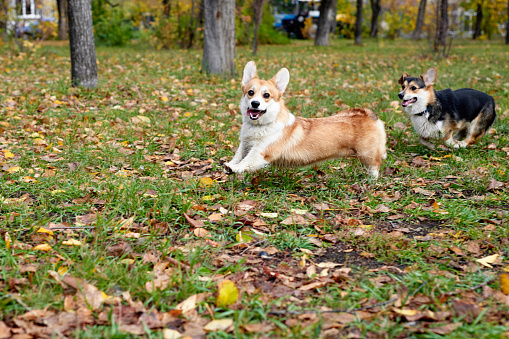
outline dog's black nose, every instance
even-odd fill
[[[253,101],[252,100],[251,105],[253,108],[258,108],[260,106],[260,102],[258,101]]]
[[[403,99],[404,95],[401,93],[398,94],[399,99]]]

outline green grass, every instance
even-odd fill
[[[263,46],[255,58],[247,48],[237,48],[236,66],[240,73],[247,61],[255,59],[261,78],[271,78],[281,67],[289,68],[291,79],[284,99],[293,114],[308,117],[327,116],[347,107],[369,107],[386,123],[389,151],[378,181],[371,180],[356,159],[335,161],[308,168],[264,170],[242,176],[228,176],[222,172],[222,162],[231,158],[237,145],[241,119],[238,112],[240,74],[233,80],[201,74],[201,51],[140,51],[133,48],[98,48],[99,87],[92,90],[70,88],[70,59],[66,47],[44,46],[31,57],[13,56],[6,48],[0,56],[0,124],[0,321],[22,332],[28,328],[19,321],[30,309],[81,314],[88,310],[80,325],[60,329],[68,335],[81,338],[162,337],[162,327],[140,322],[147,313],[170,314],[173,320],[165,326],[183,332],[192,321],[202,326],[213,319],[233,319],[233,330],[207,333],[210,338],[250,338],[261,332],[270,337],[362,336],[438,338],[431,326],[462,322],[449,336],[498,338],[509,331],[506,317],[508,306],[500,302],[499,274],[507,267],[509,228],[508,200],[509,108],[509,53],[502,41],[454,41],[450,58],[439,60],[425,50],[425,42],[368,40],[361,48],[341,39],[330,47],[316,48],[309,42],[299,41],[290,46]],[[431,66],[439,68],[435,89],[471,87],[492,94],[497,104],[495,131],[470,148],[452,151],[439,147],[434,152],[420,145],[407,116],[390,102],[397,101],[397,81],[403,72],[418,76]],[[118,301],[110,301],[98,308],[67,304],[77,291],[54,280],[49,271],[81,279]],[[216,307],[217,283],[223,279],[233,280],[241,293],[238,302],[228,308]],[[360,310],[350,322],[334,322],[324,314],[272,314],[271,310],[301,312],[327,309]],[[403,299],[412,311],[450,312],[442,318],[424,318],[413,321],[396,311]],[[168,263],[167,287],[150,291],[145,287],[157,278],[154,262]],[[193,315],[179,315],[174,307],[196,293],[201,296]],[[490,268],[481,266],[474,260],[498,253],[503,260]],[[340,265],[308,276],[307,268],[321,262],[334,262]],[[475,317],[453,308],[457,300],[477,305]],[[202,222],[208,236],[199,238],[184,214]],[[282,222],[294,213],[300,213],[308,225],[288,225]],[[328,282],[309,291],[298,291],[300,286],[329,278]],[[119,324],[118,312],[125,312],[122,319],[142,332],[138,333]],[[54,229],[52,238],[36,231],[56,225],[67,229]],[[249,199],[257,203],[247,213],[238,206]],[[40,319],[29,319],[36,332],[46,327]],[[33,247],[47,243],[53,248],[48,252],[37,251]],[[265,324],[259,332],[246,328],[246,324]],[[81,241],[80,247],[63,244],[68,238]],[[488,190],[493,179],[504,186]],[[269,252],[269,260],[258,256],[259,250]],[[239,233],[249,236],[246,243],[239,243]],[[399,302],[375,306],[399,296]],[[130,311],[129,302],[137,303],[138,311]],[[211,214],[220,214],[221,218],[209,221]],[[390,212],[376,211],[383,204]],[[96,220],[82,218],[95,213]],[[132,302],[122,296],[129,292]]]

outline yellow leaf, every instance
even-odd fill
[[[164,102],[168,101],[168,98],[166,96],[162,96],[161,95],[160,100]]]
[[[52,247],[48,244],[41,244],[39,245],[38,245],[32,248],[34,249],[32,250],[41,251],[47,252],[52,250]]]
[[[28,183],[31,182],[39,182],[36,179],[30,176],[26,176],[23,178],[24,182]]]
[[[63,276],[68,270],[68,268],[64,266],[60,266],[57,271],[60,276]]]
[[[240,231],[239,232],[236,236],[236,241],[239,242],[249,242],[253,240],[253,237],[251,236],[251,232],[249,232],[243,231],[245,232]]]
[[[70,239],[62,242],[63,245],[74,246],[82,246],[82,243],[79,241],[74,239]]]
[[[205,187],[209,187],[213,185],[214,184],[214,180],[209,177],[203,177],[199,179],[200,186]]]
[[[500,284],[501,290],[504,294],[508,295],[509,293],[509,274],[505,273],[502,273],[500,276]]]
[[[147,116],[138,115],[137,118],[142,121],[146,123],[150,123],[150,118],[146,117]]]
[[[42,227],[40,227],[37,231],[37,233],[44,233],[48,234],[52,236],[54,235],[53,231],[50,230]]]
[[[11,150],[4,150],[4,156],[6,159],[13,158],[15,155],[14,154],[9,151]]]
[[[54,103],[58,105],[60,105],[64,103],[64,102],[57,100],[55,100]]]
[[[33,133],[29,136],[33,138],[38,138],[42,136],[38,133],[36,132]]]
[[[14,167],[10,167],[8,170],[7,168],[7,172],[13,173],[17,172],[21,170],[21,167],[16,166],[12,166]]]
[[[239,292],[233,281],[229,280],[224,280],[219,283],[218,294],[216,301],[216,307],[226,307],[233,304],[238,300]]]
[[[9,127],[10,125],[10,123],[5,121],[1,121],[3,122],[0,122],[0,125],[5,127]]]
[[[488,256],[480,259],[476,259],[476,261],[483,265],[487,267],[492,268],[492,267],[490,264],[495,262],[499,256],[498,254],[493,254],[495,255]]]
[[[6,248],[8,249],[10,248],[11,240],[10,236],[8,232],[6,232],[4,236],[5,244],[6,244]]]
[[[166,339],[177,339],[182,338],[182,337],[181,333],[175,330],[166,328],[162,330],[163,338]]]
[[[41,138],[37,138],[33,140],[34,144],[39,145],[45,145],[46,143],[47,142],[43,139]]]
[[[233,324],[234,324],[232,319],[215,319],[210,322],[204,326],[204,330],[209,332],[213,332],[220,331],[229,332],[233,331]]]
[[[189,89],[186,91],[188,95],[193,95],[193,91],[194,93],[193,89]]]
[[[63,190],[53,190],[52,192],[51,190],[51,195],[55,195],[60,193],[64,193],[67,191]]]
[[[135,261],[136,260],[132,259],[127,258],[129,259],[124,259],[120,260],[120,263],[129,265],[134,263]]]
[[[406,309],[400,309],[394,308],[393,310],[397,313],[398,313],[405,316],[411,316],[415,315],[419,312],[418,310]]]

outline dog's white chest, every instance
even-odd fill
[[[257,125],[247,124],[243,125],[241,132],[241,138],[246,144],[249,148],[255,147],[262,150],[275,141],[282,135],[283,125],[279,123],[274,123],[266,125]]]
[[[441,120],[436,123],[432,123],[428,120],[427,113],[421,116],[411,115],[411,120],[415,130],[417,134],[425,138],[431,138],[435,139],[439,138],[442,131],[443,123]]]

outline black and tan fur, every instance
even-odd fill
[[[487,94],[476,90],[466,88],[455,90],[447,89],[440,91],[435,91],[433,87],[438,68],[432,67],[419,77],[412,77],[405,72],[398,81],[402,86],[402,90],[398,95],[406,112],[411,118],[414,128],[418,134],[420,143],[432,149],[436,146],[429,139],[440,139],[447,145],[453,148],[466,147],[477,142],[492,126],[496,118],[494,98]]]

